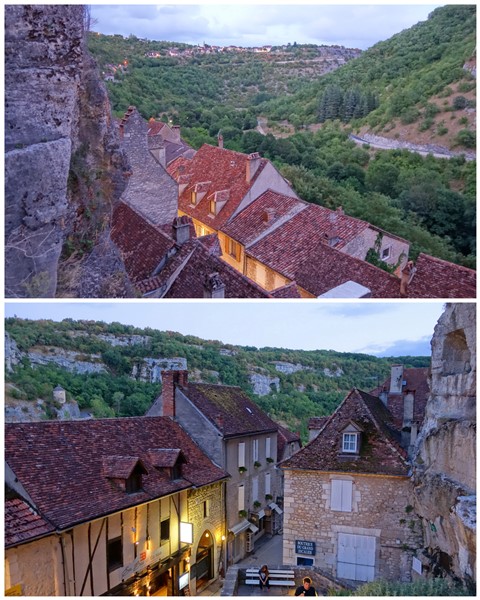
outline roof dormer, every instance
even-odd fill
[[[347,426],[340,431],[341,438],[340,443],[340,453],[344,455],[359,455],[361,445],[361,441],[362,428],[354,422],[350,421]]]
[[[223,190],[215,192],[214,196],[210,200],[209,207],[209,211],[210,215],[214,216],[218,215],[227,202],[230,196],[230,190],[226,189],[228,190]]]
[[[148,452],[148,457],[153,466],[160,471],[164,471],[168,475],[171,480],[182,479],[182,465],[187,463],[187,461],[183,453],[180,449],[153,449]]]
[[[142,491],[142,476],[148,474],[148,472],[142,462],[138,457],[115,456],[103,457],[103,475],[123,491],[130,494]]]
[[[196,206],[203,199],[207,192],[210,185],[211,185],[211,180],[206,182],[201,182],[196,184],[193,188],[191,192],[191,205]]]

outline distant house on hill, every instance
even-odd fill
[[[163,415],[171,417],[182,426],[215,463],[222,466],[231,476],[227,484],[226,501],[228,539],[227,564],[240,561],[248,553],[254,551],[256,541],[265,534],[275,534],[281,525],[281,510],[282,492],[281,479],[276,467],[279,445],[279,426],[266,415],[239,387],[219,385],[189,383],[187,371],[162,371],[163,388],[161,396],[148,411],[147,415]],[[297,436],[288,436],[283,428],[281,435],[287,443],[297,443]]]
[[[336,578],[358,582],[382,579],[397,581],[410,581],[412,562],[410,547],[417,547],[421,533],[417,522],[409,515],[412,509],[412,491],[407,453],[401,443],[401,433],[392,414],[381,399],[354,388],[333,414],[323,422],[317,436],[295,455],[280,465],[284,473],[284,535],[283,564],[312,565]]]

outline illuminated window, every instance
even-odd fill
[[[238,261],[240,260],[240,245],[234,240],[230,238],[228,238],[228,254],[234,258]]]
[[[217,207],[215,200],[210,200],[209,205],[209,211],[211,215],[216,215]]]
[[[197,193],[194,191],[192,191],[191,194],[191,204],[195,206],[197,203]]]

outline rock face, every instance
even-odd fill
[[[475,536],[476,528],[476,474],[475,467],[476,451],[476,313],[474,304],[448,304],[436,327],[432,341],[431,394],[427,404],[425,420],[416,443],[416,454],[414,458],[414,492],[416,513],[422,518],[424,529],[424,549],[421,558],[423,569],[435,575],[445,575],[459,579],[468,584],[475,580],[476,548]]]
[[[262,375],[258,373],[251,373],[249,377],[250,377],[250,382],[253,388],[254,395],[262,396],[269,395],[274,388],[278,393],[280,390],[280,379],[277,377],[273,377],[266,375]]]
[[[5,278],[6,297],[53,297],[57,294],[59,260],[65,240],[79,232],[89,243],[89,250],[94,248],[100,231],[108,230],[111,202],[118,198],[124,186],[121,170],[125,161],[116,141],[106,90],[96,74],[96,66],[85,48],[85,8],[79,5],[10,5],[5,7]],[[80,269],[78,278],[86,287],[96,272],[90,267],[86,274]],[[71,289],[71,295],[82,295],[82,289]],[[105,286],[105,278],[110,273],[102,273],[101,283]],[[89,196],[95,188],[94,198]]]
[[[140,381],[154,383],[162,382],[161,373],[162,370],[187,370],[187,360],[184,358],[157,359],[146,357],[140,362],[134,365],[132,369],[131,378]]]

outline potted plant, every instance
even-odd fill
[[[254,467],[257,468],[261,467],[261,463],[259,461],[255,461],[254,463]]]
[[[238,469],[241,474],[246,472],[247,470],[248,469],[244,466],[240,466]]]
[[[274,497],[270,494],[266,494],[265,496],[265,500],[267,501],[271,501],[273,498]]]
[[[246,518],[247,516],[247,511],[245,510],[240,510],[239,513],[239,518]]]
[[[255,509],[256,509],[260,508],[261,504],[261,502],[257,500],[255,501],[254,501],[253,505]]]
[[[274,461],[274,459],[270,457],[267,457],[266,459],[268,463],[273,463]]]

